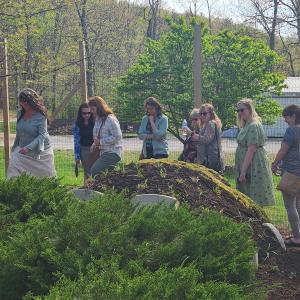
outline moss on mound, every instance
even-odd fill
[[[249,198],[230,186],[228,182],[221,176],[217,173],[202,166],[183,162],[161,159],[163,160],[146,160],[121,166],[110,172],[106,172],[101,175],[99,179],[90,184],[90,188],[102,192],[109,188],[112,188],[118,191],[125,191],[126,196],[132,196],[136,194],[149,193],[161,194],[175,197],[181,202],[188,202],[194,210],[206,208],[217,211],[234,219],[239,222],[248,222],[254,231],[254,239],[260,242],[260,247],[266,248],[270,248],[270,239],[266,239],[266,231],[261,224],[267,221],[267,217],[263,211]]]

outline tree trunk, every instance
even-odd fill
[[[300,0],[299,0],[297,1],[296,2],[296,11],[297,27],[297,34],[299,46],[300,44]]]
[[[92,52],[90,48],[88,36],[88,29],[87,31],[88,23],[86,9],[87,0],[83,0],[82,2],[81,0],[81,5],[79,4],[75,1],[75,4],[80,21],[83,38],[83,39],[85,43],[85,49],[87,61],[87,88],[88,96],[93,96],[94,94],[94,83],[93,65]]]
[[[275,47],[276,31],[277,23],[278,10],[279,0],[273,0],[274,7],[273,10],[273,16],[272,20],[271,29],[269,36],[269,46],[272,51],[273,49],[274,51]]]
[[[157,24],[159,5],[159,0],[149,0],[150,10],[150,17],[148,23],[147,33],[146,36],[152,39],[157,39]]]

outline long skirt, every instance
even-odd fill
[[[46,150],[41,153],[38,158],[34,158],[30,156],[19,153],[20,147],[16,147],[11,155],[7,172],[7,178],[17,177],[24,173],[37,177],[56,177],[56,172],[54,162],[54,156],[52,148]]]

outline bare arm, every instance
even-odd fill
[[[289,145],[287,143],[283,142],[282,141],[281,147],[278,152],[272,164],[272,171],[275,172],[276,172],[278,164],[281,160],[283,160],[287,153],[289,148]]]
[[[246,174],[249,167],[251,163],[257,149],[257,145],[255,144],[250,144],[248,147],[244,160],[242,166],[241,172],[239,177],[239,181],[242,182],[244,182],[246,179]]]

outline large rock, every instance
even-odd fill
[[[156,194],[139,194],[141,195],[136,195],[132,200],[133,204],[134,204],[140,207],[147,206],[155,205],[163,203],[167,205],[174,206],[176,210],[179,206],[179,202],[176,198],[164,195]]]
[[[100,192],[88,189],[79,189],[75,188],[77,189],[72,189],[71,192],[78,198],[82,200],[90,200],[94,198],[96,198],[102,195],[102,193]]]

